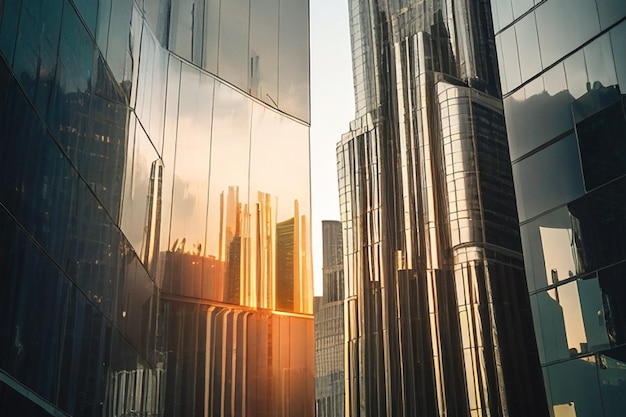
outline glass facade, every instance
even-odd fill
[[[621,91],[626,89],[626,3],[619,0],[593,0],[526,2],[516,15],[508,11],[516,1],[492,0],[500,71],[503,81],[505,115],[519,212],[526,273],[540,360],[542,365],[551,416],[605,417],[622,415],[625,403],[626,341],[623,336],[626,319],[623,315],[624,273],[626,262],[624,197],[626,189],[626,97]]]
[[[313,296],[310,239],[308,1],[283,2],[254,0],[154,1],[17,0],[0,2],[0,184],[0,341],[0,416],[10,416],[17,410],[29,410],[27,415],[132,416],[314,416]]]
[[[344,288],[343,269],[342,230],[340,221],[322,221],[323,253],[323,297],[316,297],[315,313],[315,375],[316,417],[343,417],[345,408],[344,335]]]
[[[337,147],[340,200],[345,253],[346,413],[351,416],[547,416],[547,409],[523,268],[518,222],[503,112],[490,5],[486,0],[444,1],[350,0],[356,108],[356,118]],[[518,3],[506,13],[520,13]]]

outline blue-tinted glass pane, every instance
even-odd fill
[[[224,79],[244,90],[248,90],[249,86],[248,80],[250,72],[250,64],[248,56],[249,48],[249,4],[250,0],[229,0],[221,2],[220,17],[220,21],[218,73]]]
[[[521,84],[521,77],[519,60],[516,36],[514,27],[510,27],[499,35],[500,46],[498,50],[498,58],[500,66],[500,72],[504,74],[502,78],[505,83],[503,87],[503,92],[509,92]]]
[[[587,358],[575,359],[562,363],[552,365],[547,368],[549,379],[549,384],[548,391],[550,394],[548,400],[550,405],[554,411],[555,416],[565,415],[563,416],[573,415],[580,417],[596,417],[602,406],[600,393],[598,383],[598,377],[595,358],[592,356]],[[573,381],[588,381],[584,384],[578,383],[573,383]]]
[[[21,5],[21,0],[17,0],[15,1],[6,1],[4,4],[0,29],[0,49],[9,63],[12,63],[16,39],[17,39],[17,29],[19,20]]]
[[[513,170],[518,208],[521,221],[531,218],[547,210],[570,201],[582,195],[584,191],[577,144],[575,136],[571,135],[527,158],[513,165]]]
[[[96,23],[98,14],[98,10],[99,0],[74,0],[74,3],[80,14],[82,18],[85,22],[88,28],[92,34],[96,34]]]
[[[616,85],[617,79],[615,69],[615,64],[613,58],[613,53],[609,37],[608,35],[604,35],[585,47],[583,51],[584,52],[588,78],[590,88],[597,89],[602,86],[606,87]]]

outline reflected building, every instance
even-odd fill
[[[22,410],[30,416],[314,416],[313,298],[310,247],[309,96],[308,1],[267,0],[138,0],[127,2],[68,0],[0,2],[0,243],[0,341],[0,417]]]
[[[344,335],[344,296],[342,234],[341,221],[322,221],[323,254],[323,297],[316,297],[315,318],[315,387],[316,417],[343,417],[345,408]]]
[[[504,104],[528,285],[538,348],[550,410],[554,417],[620,416],[625,406],[626,356],[625,276],[626,272],[625,198],[626,177],[626,3],[619,0],[550,0],[543,2],[491,0]],[[572,11],[563,15],[564,7]]]
[[[496,58],[490,3],[484,0],[417,1],[353,0],[349,1],[355,92],[356,116],[337,148],[345,259],[346,347],[346,414],[352,416],[548,416],[528,300]]]

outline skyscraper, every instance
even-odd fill
[[[323,253],[323,295],[318,301],[318,305],[315,309],[315,329],[316,417],[343,417],[345,408],[344,335],[344,295],[342,235],[341,221],[322,221]]]
[[[308,12],[307,0],[153,0],[147,1],[19,0],[0,2],[0,330],[0,415],[59,416],[313,416],[314,408],[313,335],[310,235]]]
[[[501,101],[490,7],[488,0],[431,0],[421,1],[351,0],[350,11],[356,107],[356,118],[338,145],[339,184],[346,262],[347,413],[351,416],[546,416],[547,412],[524,277],[515,202]]]
[[[626,302],[626,208],[626,115],[625,111],[626,71],[626,2],[619,0],[549,0],[544,2],[492,0],[504,100],[504,106],[519,213],[526,272],[540,359],[542,365],[549,405],[554,416],[601,417],[623,415],[626,404],[626,317],[624,313]]]

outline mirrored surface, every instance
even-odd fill
[[[582,195],[584,191],[578,146],[574,135],[569,135],[539,152],[514,164],[513,171],[520,221],[526,220],[538,215],[547,210],[568,202]]]
[[[541,5],[541,9],[536,13],[543,65],[546,67],[555,62],[598,33],[600,28],[596,5],[594,0],[550,0]],[[572,13],[562,13],[566,9]]]

